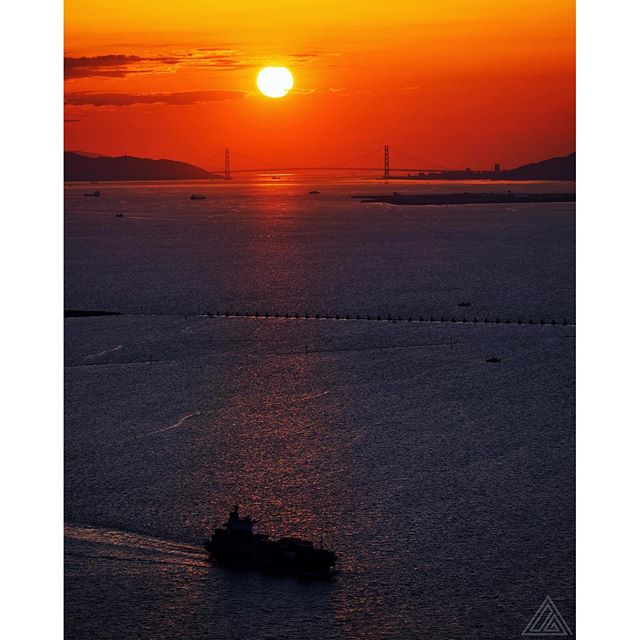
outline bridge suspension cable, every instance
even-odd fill
[[[218,151],[208,156],[197,161],[199,164],[203,164],[213,159],[218,157],[222,158],[223,153],[223,149]]]
[[[364,158],[373,156],[379,153],[382,147],[378,147],[367,152],[351,158],[323,166],[323,168],[329,169],[342,167],[344,165],[358,161]],[[259,165],[266,169],[274,166],[273,164],[260,159],[256,159],[234,150],[234,155],[243,159]],[[286,162],[283,166],[289,166]]]
[[[267,162],[263,160],[256,159],[246,155],[246,154],[241,153],[234,149],[234,155],[243,159],[259,165],[263,167],[269,167],[272,163]]]
[[[456,170],[454,168],[442,166],[432,162],[426,161],[406,153],[394,147],[389,147],[393,152],[405,157],[409,159],[417,162],[426,168],[431,168],[450,171]]]
[[[378,154],[383,147],[378,147],[356,157],[355,157],[329,165],[327,165],[327,169],[339,167],[343,165],[358,161],[367,157],[373,156]]]

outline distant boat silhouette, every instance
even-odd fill
[[[100,192],[98,191],[94,191],[96,192],[88,193],[87,193],[82,194],[86,197],[100,197]]]
[[[458,306],[463,307],[471,307],[471,303],[466,301],[462,301],[458,303]]]
[[[307,193],[311,195],[313,195],[321,193],[317,190],[312,190]]]
[[[485,360],[487,361],[485,362],[490,363],[496,363],[501,361],[500,359],[495,357],[492,357]]]
[[[206,199],[206,196],[202,194],[192,194],[190,197],[191,200],[202,200]]]
[[[124,214],[121,212],[116,214],[115,213],[115,217],[117,217],[122,218]]]

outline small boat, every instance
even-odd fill
[[[83,196],[88,197],[100,197],[100,192],[98,191],[94,191],[96,192],[88,193],[84,193]]]
[[[470,302],[464,301],[462,301],[458,303],[459,308],[460,307],[470,307],[472,306]]]
[[[312,190],[308,192],[308,194],[313,195],[315,195],[321,193],[317,190]]]
[[[494,357],[490,357],[492,358],[487,358],[486,361],[488,363],[497,363],[501,361],[501,359]]]
[[[267,535],[253,533],[253,525],[257,522],[248,516],[240,517],[237,504],[229,514],[228,521],[220,528],[216,528],[210,538],[204,541],[204,547],[219,564],[234,567],[259,570],[263,572],[313,578],[328,578],[338,573],[334,568],[337,554],[322,547],[316,549],[312,542],[293,537],[289,537],[272,540]]]
[[[202,194],[192,194],[190,197],[191,200],[202,200],[206,199],[206,196]]]
[[[115,217],[121,218],[125,215],[121,212],[116,214],[115,213]]]

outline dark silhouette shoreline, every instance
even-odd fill
[[[410,173],[403,175],[394,174],[384,178],[386,180],[448,180],[457,181],[480,180],[519,181],[576,181],[576,153],[574,152],[566,156],[550,158],[542,161],[526,164],[512,169],[502,170],[498,164],[493,171],[473,170],[469,168],[464,170],[443,170],[424,172]]]

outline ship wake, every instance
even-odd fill
[[[153,564],[180,565],[186,567],[200,567],[205,568],[209,567],[206,554],[197,546],[179,542],[161,539],[130,532],[94,527],[65,524],[64,530],[65,544],[65,556],[119,562],[131,562]]]

